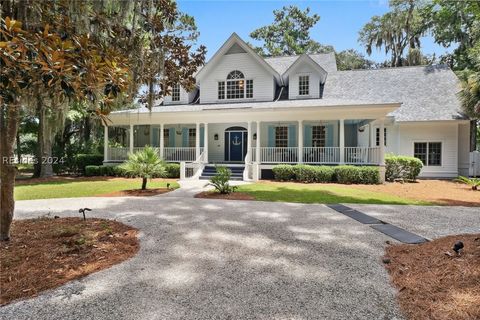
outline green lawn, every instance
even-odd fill
[[[141,179],[119,179],[103,178],[93,179],[73,178],[71,179],[62,179],[45,182],[46,181],[35,182],[26,184],[22,184],[15,186],[15,200],[22,200],[45,199],[54,198],[86,197],[99,195],[122,190],[139,189],[141,186]],[[148,181],[147,188],[159,188],[166,187],[166,183],[170,183],[170,187],[175,188],[179,187],[178,183],[173,181],[157,180]]]
[[[390,194],[357,189],[348,185],[311,184],[289,183],[259,183],[239,186],[237,191],[247,193],[253,196],[256,200],[265,201],[295,202],[302,203],[323,203],[327,204],[334,203],[352,203],[375,204],[393,204],[406,205],[410,204],[417,205],[432,205],[429,202],[403,198],[396,196]]]

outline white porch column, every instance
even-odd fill
[[[131,123],[130,128],[129,135],[130,139],[129,144],[129,152],[132,153],[133,153],[134,143],[134,127]]]
[[[303,134],[304,133],[303,126],[303,120],[299,120],[298,123],[298,161],[299,163],[303,163],[303,139],[304,141]]]
[[[204,162],[207,163],[208,163],[208,123],[204,123]]]
[[[252,150],[252,132],[251,134],[252,129],[252,125],[251,121],[248,121],[247,126],[247,153],[248,157],[246,160],[246,162],[250,163],[252,158],[251,152]]]
[[[159,155],[161,159],[164,159],[164,123],[160,124],[160,144],[159,148],[160,150]]]
[[[345,161],[345,136],[344,123],[344,119],[340,119],[339,122],[339,139],[340,157],[340,164],[343,164]]]
[[[104,162],[107,161],[108,161],[108,141],[109,143],[108,134],[108,126],[105,125],[104,128]]]
[[[257,163],[261,163],[261,158],[260,160],[261,152],[260,148],[261,146],[261,134],[260,130],[261,122],[259,121],[257,121],[257,128],[256,135],[257,135],[256,142],[256,150],[255,148],[256,154],[256,158],[255,158]]]
[[[381,121],[379,127],[379,138],[380,156],[380,165],[383,166],[385,165],[385,148],[384,123],[384,119],[379,120]]]
[[[198,159],[200,156],[200,123],[197,122],[196,124],[195,139],[195,147],[196,147],[195,151],[196,157],[194,158]]]

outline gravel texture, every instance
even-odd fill
[[[471,233],[480,233],[480,207],[457,207],[435,206],[413,206],[391,205],[373,205],[351,204],[350,207],[389,223],[396,225],[426,238],[431,239],[454,234]]]
[[[401,319],[395,300],[395,290],[390,286],[387,273],[381,263],[386,236],[322,205],[195,199],[158,196],[146,198],[87,198],[21,201],[17,203],[16,219],[45,215],[78,216],[78,208],[87,206],[93,209],[89,216],[117,219],[140,229],[141,248],[137,256],[125,262],[42,294],[35,298],[17,302],[0,308],[0,319],[256,319],[394,319]]]

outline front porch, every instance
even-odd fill
[[[384,131],[384,121],[377,119],[340,119],[338,120],[327,120],[269,121],[256,121],[225,123],[163,124],[146,124],[110,127],[105,127],[105,163],[119,163],[127,159],[129,152],[134,152],[148,145],[155,147],[158,151],[159,156],[168,162],[177,162],[183,164],[184,177],[198,177],[198,171],[208,164],[245,164],[244,180],[257,180],[261,178],[261,170],[270,168],[276,164],[293,164],[338,165],[342,164],[359,165],[384,165],[385,135],[379,133]]]

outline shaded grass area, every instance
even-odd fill
[[[136,229],[116,221],[92,218],[85,220],[78,218],[38,218],[36,219],[14,220],[12,226],[12,233],[14,237],[9,241],[0,242],[0,257],[2,264],[0,275],[1,290],[0,295],[0,305],[8,303],[16,299],[35,296],[42,291],[57,287],[69,281],[109,267],[125,260],[135,255],[139,248],[139,243]]]
[[[425,201],[405,198],[385,193],[357,189],[347,185],[313,184],[291,183],[284,182],[280,183],[270,182],[262,182],[253,184],[239,186],[238,191],[252,195],[256,200],[265,201],[297,202],[300,203],[326,203],[324,204],[338,203],[384,204],[413,205],[431,205],[432,203]]]
[[[15,200],[22,200],[45,199],[54,198],[60,198],[83,197],[96,196],[124,190],[140,189],[141,185],[141,179],[114,178],[104,177],[97,177],[93,178],[59,178],[44,180],[37,179],[30,181],[23,181],[15,186]],[[171,188],[178,188],[179,186],[177,182],[173,180],[153,179],[147,183],[147,188],[166,188],[168,182]]]

